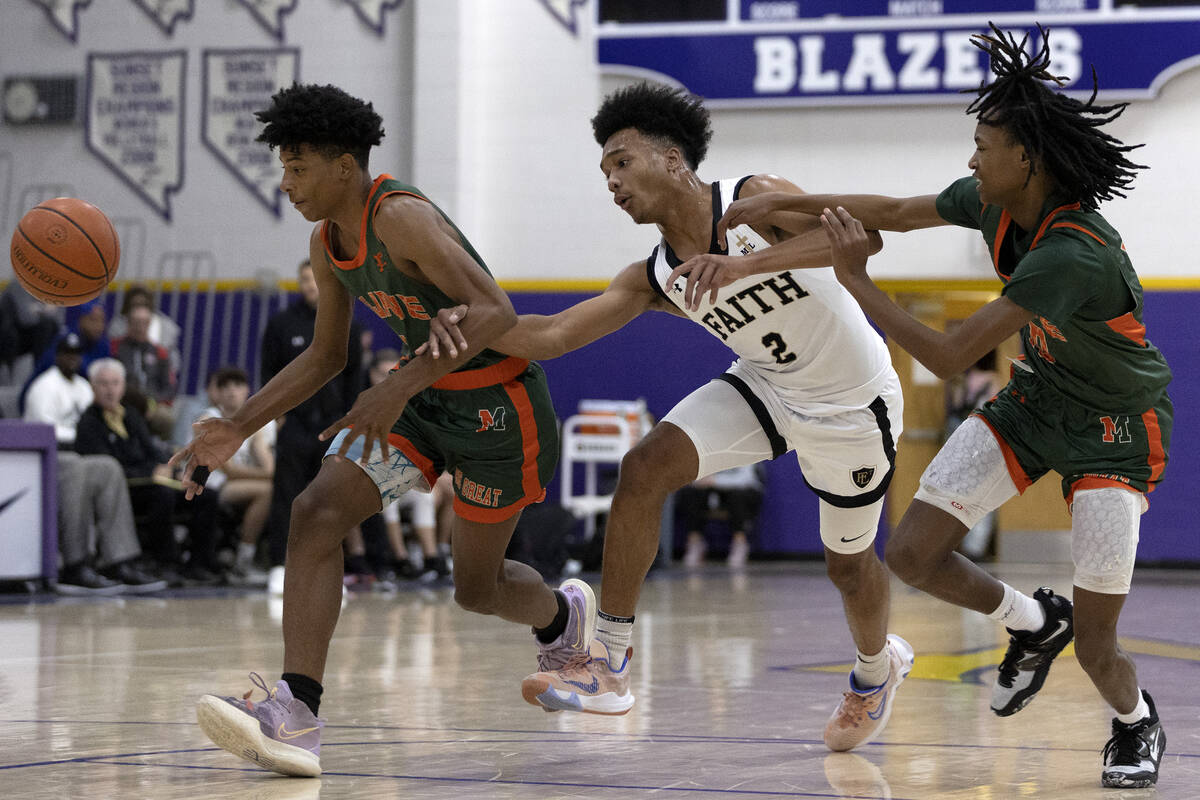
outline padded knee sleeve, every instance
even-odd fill
[[[988,425],[974,415],[963,422],[953,433],[924,472],[915,498],[949,513],[970,529],[987,514],[1018,493],[1009,472],[1000,445]]]
[[[1075,566],[1074,585],[1093,592],[1107,594],[1127,594],[1130,587],[1140,529],[1140,516],[1144,508],[1144,499],[1139,493],[1116,487],[1077,491],[1072,504],[1072,556]]]

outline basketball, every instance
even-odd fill
[[[41,202],[23,216],[12,235],[10,251],[14,271],[22,286],[41,301],[57,306],[76,306],[99,296],[116,274],[120,255],[119,237],[107,216],[96,206],[76,198],[59,197]]]

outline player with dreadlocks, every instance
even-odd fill
[[[993,689],[991,707],[1000,717],[1017,713],[1039,692],[1055,656],[1075,637],[1077,658],[1105,700],[1116,710],[1112,736],[1103,751],[1102,784],[1114,787],[1144,787],[1155,783],[1165,740],[1152,699],[1139,686],[1133,661],[1117,642],[1117,623],[1131,580],[1145,497],[1164,476],[1173,412],[1166,388],[1172,376],[1163,356],[1146,338],[1140,285],[1119,233],[1095,210],[1100,201],[1125,194],[1139,165],[1126,158],[1131,149],[1100,129],[1122,113],[1124,105],[1103,106],[1066,97],[1046,86],[1064,81],[1049,73],[1050,51],[1045,29],[1036,55],[993,25],[991,35],[976,36],[975,44],[989,56],[996,81],[982,86],[967,112],[977,117],[970,177],[958,180],[939,194],[899,199],[872,195],[760,195],[732,204],[719,228],[760,221],[782,210],[821,213],[839,279],[884,332],[942,379],[958,374],[1019,330],[1026,356],[1015,364],[1008,386],[956,430],[926,470],[914,500],[887,545],[886,563],[902,580],[932,595],[1003,622],[1012,637]],[[868,239],[863,229],[902,231],[950,224],[981,230],[1004,290],[950,333],[932,330],[903,311],[867,276]],[[1029,596],[1001,582],[954,551],[975,522],[1052,469],[1062,476],[1062,490],[1072,512],[1073,604],[1046,587]],[[679,266],[677,274],[689,273],[688,300],[692,304],[733,277],[746,260],[707,256]]]
[[[353,303],[356,298],[389,323],[404,347],[402,361],[385,380],[361,393],[350,412],[319,435],[331,441],[318,475],[295,500],[289,533],[283,602],[284,672],[272,688],[254,672],[251,680],[269,694],[265,700],[204,695],[197,704],[198,722],[215,744],[267,769],[290,775],[318,776],[321,722],[317,717],[326,660],[342,597],[342,542],[349,530],[408,491],[428,491],[443,470],[453,474],[455,520],[453,534],[455,600],[466,609],[530,626],[537,639],[540,668],[561,667],[588,648],[594,621],[594,597],[585,582],[569,579],[555,592],[532,567],[504,558],[523,506],[542,499],[558,457],[557,426],[544,375],[538,364],[484,348],[518,321],[511,304],[469,242],[445,214],[418,190],[385,175],[370,177],[367,154],[382,139],[381,119],[369,104],[332,86],[294,85],[273,95],[270,107],[256,116],[266,125],[259,139],[280,152],[282,192],[313,226],[308,251],[319,293],[313,339],[306,348],[230,418],[197,422],[194,439],[171,460],[190,464],[184,478],[190,496],[203,488],[194,467],[219,468],[254,430],[294,408],[344,368]],[[472,347],[448,348],[440,359],[410,352],[408,342],[424,341],[438,309],[469,303]]]

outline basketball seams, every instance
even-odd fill
[[[106,283],[109,278],[109,271],[106,258],[100,247],[83,226],[70,216],[55,208],[44,204],[40,204],[34,208],[53,213],[67,221],[83,235],[91,245],[99,258],[105,274]],[[111,224],[103,214],[100,215],[108,225],[111,231]]]
[[[64,262],[40,247],[30,236],[20,224],[18,224],[17,230],[28,244],[48,259],[52,261],[56,264],[86,280],[95,281],[100,281],[105,279],[101,277],[89,275],[83,273]]]

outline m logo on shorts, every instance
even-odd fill
[[[855,486],[861,489],[866,488],[870,483],[876,471],[874,466],[863,466],[850,471],[850,477]]]
[[[492,429],[499,431],[505,430],[505,419],[506,407],[502,406],[493,410],[483,409],[478,409],[481,426],[476,432],[482,432]]]

